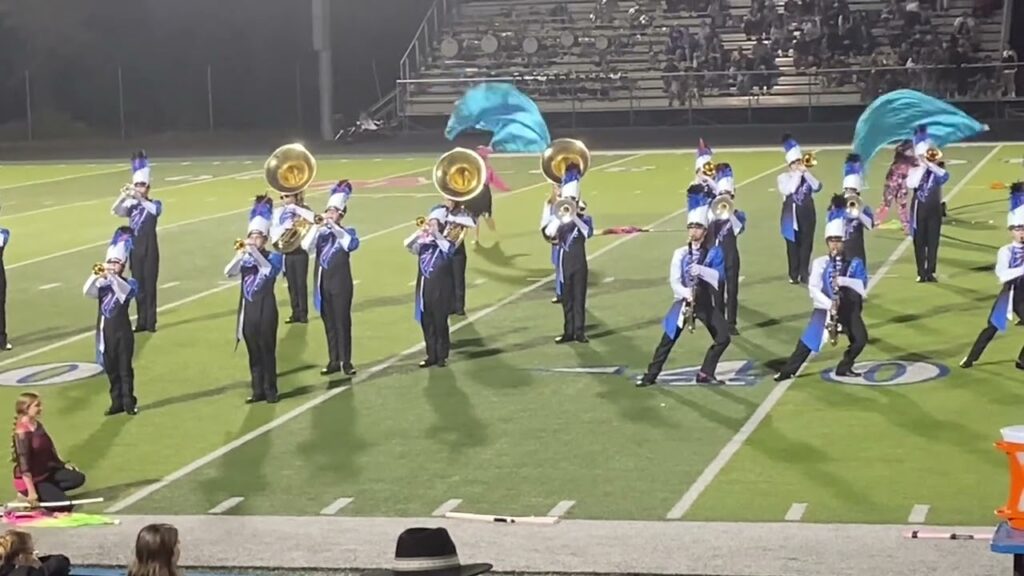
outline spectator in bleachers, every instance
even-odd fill
[[[679,66],[674,58],[668,58],[662,68],[663,75],[662,79],[665,93],[668,95],[668,106],[671,107],[675,104],[682,104],[682,97],[679,74],[680,70]]]
[[[1017,53],[1008,43],[1001,55],[1001,63],[1004,65],[1001,72],[1002,80],[1002,93],[1003,97],[1016,98],[1016,76],[1018,61]]]
[[[45,555],[41,556],[36,552],[31,534],[18,530],[9,530],[0,537],[0,576],[69,576],[71,567],[69,557],[62,555]]]
[[[127,576],[182,576],[178,567],[180,552],[178,532],[176,528],[169,524],[151,524],[142,528],[138,534],[135,547],[135,556],[127,572]]]

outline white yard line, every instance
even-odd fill
[[[784,381],[775,386],[750,417],[705,469],[666,516],[667,519],[679,519],[683,517],[766,417],[800,374],[813,356],[801,366],[793,378]],[[887,273],[912,243],[912,237],[908,236],[902,241],[891,255],[870,279],[866,289],[868,294]],[[964,177],[945,198],[948,203],[971,181],[981,168],[1001,149],[1003,145],[997,145],[979,162]]]
[[[179,281],[175,281],[173,282],[169,282],[164,284],[158,287],[161,289],[169,288],[180,284],[180,282]]]
[[[462,499],[450,499],[441,505],[430,514],[435,517],[441,517],[450,512],[454,510],[462,503]]]
[[[140,489],[114,504],[105,511],[108,513],[116,513],[138,502],[159,490],[201,468],[207,464],[302,415],[337,395],[350,389],[352,385],[357,384],[388,368],[408,356],[422,350],[423,344],[419,343],[366,370],[362,371],[353,379],[351,384],[332,389],[300,405],[286,413],[188,464],[157,481]],[[478,312],[471,314],[464,320],[451,327],[453,333],[501,309],[554,280],[553,274],[540,279],[492,305]],[[591,254],[587,260],[592,260],[641,235],[635,234],[620,238]],[[661,218],[647,226],[652,228],[679,217],[686,212],[686,207]],[[743,186],[784,168],[784,166],[775,166],[740,184]]]
[[[925,505],[915,504],[913,507],[908,517],[908,523],[913,524],[921,524],[925,523],[928,514],[930,510],[930,505]]]
[[[79,178],[122,171],[127,172],[129,168],[120,166],[119,167],[89,172],[73,174],[64,176],[51,178],[8,185],[4,186],[0,186],[0,190],[7,190],[35,185],[64,181]]]
[[[557,504],[545,515],[549,517],[561,518],[574,506],[576,502],[572,500],[563,500]]]
[[[338,513],[343,508],[352,502],[354,498],[348,497],[343,497],[336,500],[331,504],[321,510],[320,515],[332,516]]]
[[[39,287],[39,290],[46,290],[51,289],[57,287],[61,285],[61,283],[53,283],[49,284],[43,285]]]
[[[26,216],[49,212],[62,209],[93,204],[105,201],[101,199],[95,199],[93,200],[64,204],[23,212],[18,212],[11,214],[5,214],[3,217],[5,221],[22,216]]]
[[[217,505],[208,511],[209,514],[221,514],[229,510],[244,501],[244,497],[231,497]]]
[[[801,521],[803,516],[805,513],[808,505],[805,503],[793,503],[787,512],[784,518],[785,521],[796,522]]]

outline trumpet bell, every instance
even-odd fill
[[[803,165],[808,168],[816,166],[817,162],[816,157],[813,152],[808,152],[803,155],[802,160]]]
[[[578,205],[572,198],[564,198],[555,202],[553,206],[554,216],[561,224],[565,224],[571,221],[577,215],[578,209]]]
[[[550,181],[556,184],[561,184],[566,169],[571,163],[579,166],[582,175],[586,173],[589,168],[590,160],[590,152],[584,143],[578,140],[566,138],[554,140],[543,152],[541,158],[541,169],[545,177]]]
[[[721,195],[714,199],[709,207],[709,211],[716,220],[727,220],[731,218],[735,210],[735,206],[733,200],[726,195]]]
[[[317,169],[317,163],[314,157],[302,144],[295,143],[282,146],[273,152],[265,164],[265,177],[268,184],[271,188],[282,194],[292,194],[304,191],[314,179]]]
[[[716,170],[716,166],[714,162],[708,161],[702,165],[701,170],[703,175],[710,178],[715,176]]]
[[[925,157],[928,161],[933,163],[938,161],[943,157],[943,153],[939,149],[935,148],[929,148],[926,152]]]
[[[456,202],[465,202],[481,193],[486,184],[486,165],[482,157],[474,151],[464,148],[456,148],[441,156],[435,165],[433,172],[433,182],[438,191],[447,199]]]
[[[97,276],[103,275],[106,270],[106,266],[102,263],[96,263],[93,267],[93,274]]]
[[[846,215],[851,218],[858,218],[861,214],[863,210],[863,201],[859,195],[855,194],[849,194],[845,197],[846,207]]]

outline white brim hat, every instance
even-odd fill
[[[150,182],[150,168],[151,167],[147,166],[133,172],[132,184],[142,183],[147,184]]]
[[[848,189],[861,190],[862,184],[862,177],[858,174],[850,174],[843,177],[843,188]]]
[[[687,225],[696,224],[707,227],[708,223],[709,207],[706,205],[701,205],[689,211],[687,217]]]
[[[247,234],[251,234],[254,232],[258,232],[264,236],[269,236],[270,226],[270,220],[262,216],[257,216],[250,219]]]
[[[833,218],[826,223],[824,232],[824,236],[826,239],[832,237],[845,238],[845,223],[843,218]]]
[[[115,261],[123,264],[127,262],[128,253],[126,245],[123,243],[119,243],[108,246],[106,253],[106,262],[110,262]]]

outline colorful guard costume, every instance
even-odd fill
[[[1017,325],[1024,325],[1024,183],[1018,182],[1011,187],[1010,209],[1007,220],[1007,226],[1013,236],[1013,241],[998,250],[995,273],[1001,285],[1001,289],[992,308],[985,328],[981,331],[968,355],[961,361],[960,366],[969,369],[980,357],[997,332],[1005,332],[1016,313],[1018,320]],[[1024,347],[1022,347],[1016,362],[1016,368],[1024,370]]]
[[[130,301],[138,294],[139,282],[134,278],[124,280],[122,273],[134,247],[133,232],[131,227],[121,227],[115,232],[105,256],[106,271],[101,274],[93,273],[85,282],[83,291],[86,296],[98,300],[98,307],[96,331],[96,361],[104,368],[110,384],[109,391],[111,404],[105,414],[113,415],[125,412],[131,415],[137,414],[137,400],[134,394],[134,378],[133,359],[135,342],[129,314]]]
[[[828,326],[836,321],[849,340],[849,345],[836,369],[836,376],[855,377],[860,375],[853,370],[854,363],[867,343],[868,335],[862,316],[863,301],[867,291],[867,276],[863,261],[855,257],[848,257],[841,248],[836,252],[815,259],[812,264],[808,287],[813,309],[810,321],[790,358],[775,378],[777,382],[793,377],[812,352],[820,352],[828,340]],[[843,240],[845,215],[843,210],[833,209],[829,213],[825,231],[826,240]]]
[[[446,366],[450,351],[450,334],[448,320],[453,305],[454,285],[451,258],[456,246],[443,235],[450,212],[445,205],[434,206],[426,218],[425,226],[408,237],[404,243],[407,249],[418,258],[414,316],[423,330],[426,358],[419,363],[419,367]]]
[[[813,241],[816,225],[816,215],[813,195],[822,190],[822,185],[802,162],[803,154],[799,144],[787,133],[783,138],[785,157],[789,170],[777,177],[777,189],[783,198],[780,228],[787,246],[788,276],[791,284],[807,283],[811,255],[813,251]]]
[[[249,358],[252,394],[245,402],[252,403],[264,401],[274,403],[278,402],[276,347],[279,318],[274,290],[276,279],[282,270],[283,258],[280,253],[267,251],[266,244],[269,240],[272,212],[272,201],[264,195],[256,198],[250,214],[246,243],[235,255],[225,268],[225,275],[230,278],[240,276],[240,292],[236,331],[236,342],[244,340]]]
[[[561,199],[569,198],[577,202],[578,210],[571,220],[563,223],[552,212],[543,228],[545,237],[551,240],[557,240],[556,269],[556,280],[559,284],[563,310],[563,334],[554,340],[559,344],[574,341],[585,343],[589,341],[585,333],[588,268],[586,249],[586,242],[594,233],[592,217],[585,214],[586,204],[580,199],[580,180],[582,176],[579,167],[573,163],[566,167],[559,193]]]
[[[914,133],[914,152],[917,157],[917,164],[908,171],[906,183],[908,190],[912,192],[910,221],[917,267],[917,282],[938,282],[935,276],[943,213],[942,187],[949,179],[949,174],[940,163],[932,163],[925,158],[929,149],[936,148],[928,135],[926,126],[919,126]]]
[[[347,375],[354,375],[356,371],[352,363],[352,316],[351,311],[354,293],[354,283],[351,270],[350,255],[358,249],[360,242],[355,229],[341,226],[340,222],[347,213],[347,202],[352,192],[352,187],[348,180],[342,180],[332,187],[326,206],[327,216],[322,225],[311,227],[302,241],[302,248],[314,255],[315,262],[314,271],[314,306],[321,316],[325,328],[329,358],[328,365],[320,372],[325,375],[343,371]]]
[[[157,320],[157,290],[160,256],[156,228],[158,219],[162,216],[162,201],[150,199],[151,175],[147,156],[144,151],[137,151],[132,158],[133,184],[131,194],[121,194],[112,207],[112,213],[117,216],[128,218],[130,226],[134,233],[130,265],[132,276],[138,283],[136,332],[155,332]]]
[[[686,329],[693,330],[694,326],[685,325],[692,309],[692,319],[704,324],[713,341],[706,353],[696,381],[702,384],[723,384],[716,378],[715,373],[719,360],[731,341],[728,325],[720,311],[715,305],[725,268],[723,253],[709,234],[697,241],[689,241],[687,245],[674,251],[670,267],[669,283],[675,299],[663,321],[663,334],[645,374],[637,382],[637,386],[648,386],[655,383],[675,343]],[[700,204],[688,211],[687,228],[700,228],[706,230],[708,225],[708,209],[707,205]]]

